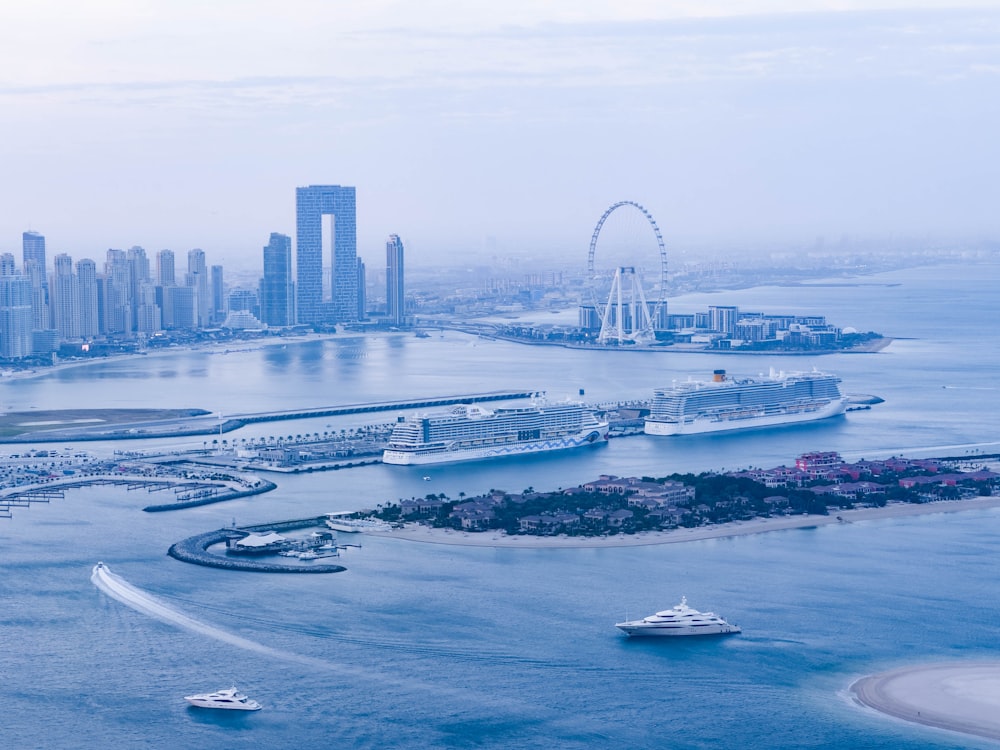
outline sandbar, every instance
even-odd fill
[[[403,527],[383,532],[364,531],[366,535],[396,538],[418,542],[485,547],[524,548],[583,548],[658,545],[746,535],[775,531],[921,515],[981,509],[1000,506],[1000,496],[989,496],[965,500],[941,501],[917,504],[895,503],[882,507],[832,511],[830,515],[800,515],[763,518],[690,528],[599,536],[571,536],[509,535],[501,531],[472,532],[449,529],[434,528],[415,522],[408,522]]]
[[[957,662],[906,667],[862,678],[850,687],[858,702],[885,714],[908,721],[971,735],[1000,740],[1000,662]]]

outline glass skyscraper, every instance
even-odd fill
[[[73,339],[80,337],[78,288],[77,278],[73,271],[73,265],[72,258],[67,254],[63,253],[54,256],[54,263],[53,284],[51,290],[51,295],[53,326],[58,332],[62,340]]]
[[[49,295],[46,264],[46,246],[45,237],[38,232],[27,231],[22,233],[23,265],[24,274],[31,281],[32,291],[32,307],[33,329],[38,330],[44,330],[50,328]]]
[[[358,281],[356,243],[356,203],[355,188],[332,185],[316,185],[296,188],[297,236],[296,269],[297,290],[297,318],[300,323],[335,322],[357,321],[358,317]],[[332,279],[332,314],[325,314],[323,303],[323,242],[322,221],[324,216],[333,216]]]
[[[32,353],[32,288],[30,279],[15,272],[13,254],[6,253],[0,256],[0,358],[10,359],[26,357]]]
[[[399,236],[394,234],[389,236],[386,246],[386,311],[388,321],[396,325],[404,324],[405,316],[404,291],[404,248]]]
[[[272,233],[268,244],[263,249],[263,276],[260,287],[260,307],[261,321],[269,326],[289,326],[295,323],[293,288],[292,279],[291,238],[284,234]]]

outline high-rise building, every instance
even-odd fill
[[[710,305],[708,310],[709,322],[709,326],[711,330],[731,335],[735,333],[735,329],[739,316],[738,308],[735,306],[722,306]]]
[[[46,245],[44,236],[34,231],[27,231],[22,234],[23,265],[27,265],[31,261],[35,261],[43,271],[46,267]]]
[[[27,231],[22,234],[23,266],[24,275],[30,280],[32,288],[32,307],[33,329],[38,330],[50,329],[49,293],[46,268],[46,245],[44,236],[34,231]]]
[[[13,254],[9,253],[2,253],[0,256],[0,276],[11,276],[17,273],[15,260]]]
[[[245,311],[257,316],[259,309],[258,293],[252,289],[240,288],[236,288],[231,290],[228,296],[228,309],[230,312],[237,311]]]
[[[291,238],[279,233],[272,233],[268,244],[263,249],[263,276],[260,286],[261,321],[269,326],[289,326],[295,323],[292,271]]]
[[[212,265],[210,269],[211,305],[211,321],[214,326],[220,324],[226,319],[226,302],[224,294],[223,266],[219,265]]]
[[[195,288],[191,286],[173,286],[164,289],[165,302],[164,307],[170,311],[170,318],[168,327],[175,329],[192,329],[196,327],[196,299]]]
[[[77,339],[80,335],[79,316],[79,305],[77,279],[73,271],[73,265],[72,258],[67,254],[63,253],[54,256],[54,268],[51,287],[51,303],[53,328],[57,330],[61,340]]]
[[[129,297],[131,301],[131,326],[134,331],[145,330],[139,326],[138,319],[140,302],[140,291],[142,287],[150,282],[150,270],[149,261],[144,249],[138,246],[134,246],[127,251],[126,255],[129,271]]]
[[[175,275],[175,257],[173,251],[165,249],[158,252],[156,257],[157,279],[157,285],[164,287],[174,286],[176,284]]]
[[[96,264],[92,259],[82,259],[76,263],[76,270],[79,305],[79,334],[82,338],[89,339],[96,337],[99,333],[99,303]]]
[[[32,287],[30,279],[14,271],[14,260],[12,254],[4,254],[0,259],[0,357],[7,359],[24,358],[32,353]]]
[[[403,245],[398,235],[389,235],[386,246],[386,308],[387,318],[393,325],[400,325],[404,323],[405,317],[404,273],[404,250]]]
[[[327,317],[324,313],[322,288],[323,240],[322,220],[325,215],[332,219],[331,279],[332,301],[332,322],[354,321],[358,316],[358,285],[356,243],[356,203],[355,188],[332,185],[314,186],[296,188],[297,236],[296,269],[297,289],[297,316],[299,322],[308,323],[324,322]]]
[[[126,252],[119,249],[108,249],[104,269],[104,332],[110,335],[128,335],[132,333],[132,317],[131,276]]]
[[[145,281],[139,285],[135,299],[136,331],[147,336],[161,330],[161,308],[156,302],[156,286],[149,281]]]
[[[211,306],[211,302],[209,278],[204,251],[200,249],[193,249],[188,252],[188,266],[186,280],[186,286],[194,288],[195,327],[204,328],[209,325]]]
[[[357,280],[358,298],[357,317],[360,321],[366,319],[367,315],[366,282],[366,270],[364,262],[360,259],[357,259]]]

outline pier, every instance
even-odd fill
[[[96,486],[113,486],[124,487],[127,492],[144,488],[149,493],[172,489],[175,499],[171,502],[147,506],[142,509],[147,512],[156,512],[181,509],[261,494],[276,489],[277,485],[272,482],[255,477],[220,479],[209,482],[182,478],[148,478],[140,476],[127,476],[95,475],[86,477],[51,480],[45,484],[20,487],[0,493],[0,518],[11,518],[11,508],[28,508],[33,503],[46,503],[56,499],[63,500],[67,490]]]
[[[0,439],[4,443],[101,441],[108,440],[136,440],[154,438],[224,434],[251,424],[414,409],[433,408],[462,404],[524,399],[533,397],[537,391],[504,390],[468,394],[317,407],[227,415],[187,416],[146,421],[92,424],[26,433]]]
[[[431,408],[470,403],[480,403],[494,401],[524,399],[532,397],[537,391],[494,391],[483,393],[368,403],[338,406],[319,407],[311,409],[300,409],[232,415],[230,419],[247,424],[287,420],[327,417],[410,409]]]
[[[223,543],[236,532],[256,532],[292,530],[324,525],[325,516],[311,518],[235,528],[224,528],[190,537],[174,544],[170,547],[167,554],[171,557],[180,561],[198,565],[236,571],[273,573],[316,574],[343,572],[347,568],[337,564],[319,563],[311,565],[288,565],[251,559],[226,557],[209,552],[208,548],[213,545]]]

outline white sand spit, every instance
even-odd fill
[[[908,667],[866,677],[854,683],[850,689],[860,703],[897,718],[958,732],[994,739],[1000,739],[1000,662],[948,663]]]

